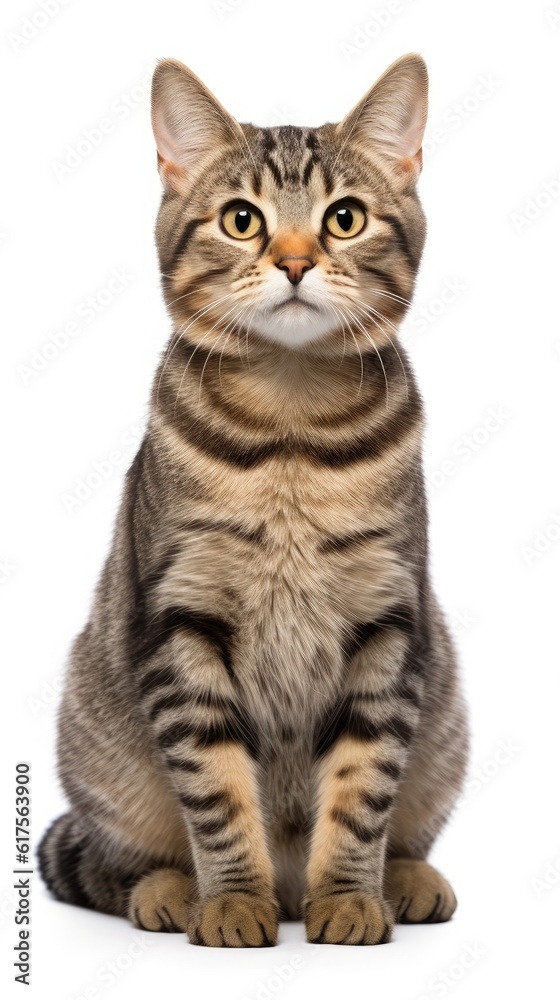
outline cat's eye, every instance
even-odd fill
[[[350,200],[337,202],[328,209],[324,218],[324,223],[326,228],[330,234],[336,237],[346,239],[358,235],[364,227],[366,219],[365,212],[358,203]]]
[[[230,206],[223,212],[221,220],[223,228],[228,235],[236,239],[243,240],[249,239],[257,235],[262,229],[264,221],[263,217],[260,211],[248,203],[241,202]]]

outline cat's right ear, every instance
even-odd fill
[[[428,112],[428,76],[425,62],[419,54],[411,53],[395,61],[337,127],[337,134],[343,145],[349,142],[361,144],[364,149],[379,151],[391,163],[401,180],[417,178],[422,166],[422,144]]]
[[[152,123],[158,154],[158,169],[164,186],[185,195],[200,166],[216,149],[244,137],[239,125],[196,76],[180,62],[167,58],[158,64],[153,76],[151,105]]]

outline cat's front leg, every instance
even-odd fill
[[[246,750],[240,744],[225,742],[204,750],[199,756],[200,769],[194,781],[182,781],[181,802],[186,811],[201,892],[199,901],[192,904],[187,914],[187,931],[192,944],[234,947],[258,947],[274,945],[277,939],[278,909],[274,891],[274,875],[266,844],[265,833],[257,797],[257,789],[252,762]]]
[[[188,936],[194,944],[235,947],[272,945],[277,941],[278,911],[274,890],[274,872],[267,845],[258,796],[254,727],[242,712],[222,661],[223,650],[207,637],[211,627],[203,618],[177,614],[165,624],[165,644],[139,670],[139,683],[144,709],[165,768],[174,788],[190,838],[198,885],[198,898],[188,906],[186,921]]]
[[[319,744],[317,809],[307,874],[308,893],[305,905],[305,918],[308,941],[337,944],[375,944],[387,942],[391,936],[394,919],[392,909],[382,897],[386,848],[391,809],[406,758],[406,750],[414,730],[416,711],[410,701],[398,703],[391,699],[382,707],[382,700],[364,692],[349,697],[325,728]]]

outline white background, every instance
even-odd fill
[[[430,226],[413,310],[403,330],[427,405],[426,469],[431,481],[432,561],[436,585],[456,633],[472,720],[472,757],[465,797],[432,856],[457,890],[460,907],[450,925],[396,928],[393,943],[380,948],[309,947],[301,925],[282,925],[278,949],[234,952],[192,948],[183,937],[135,932],[126,922],[54,903],[35,874],[33,893],[33,994],[58,1000],[167,996],[247,998],[378,997],[405,1000],[441,997],[554,996],[560,894],[557,725],[560,694],[557,651],[558,569],[560,560],[558,246],[560,207],[560,2],[418,0],[233,2],[70,0],[51,17],[37,16],[40,0],[9,0],[2,5],[0,36],[3,99],[1,236],[3,463],[0,607],[4,616],[0,905],[0,978],[12,997],[25,989],[13,982],[13,769],[18,759],[32,762],[35,844],[48,822],[64,808],[55,772],[55,724],[60,676],[70,642],[87,617],[92,589],[107,551],[124,475],[141,432],[152,373],[170,330],[160,294],[152,233],[160,192],[150,125],[147,81],[158,57],[175,56],[189,65],[241,121],[312,124],[339,119],[393,59],[413,49],[425,55],[431,75],[431,106],[421,194]],[[95,148],[62,175],[58,165],[103,118],[112,126]],[[125,270],[125,286],[106,303],[112,269]],[[71,322],[79,328],[66,346],[53,349],[51,340]],[[86,478],[99,484],[78,504],[71,500]],[[84,301],[91,295],[105,304],[91,322]],[[90,479],[100,462],[107,478]]]

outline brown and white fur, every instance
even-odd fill
[[[153,123],[164,193],[156,231],[164,292],[175,330],[155,378],[148,431],[128,475],[111,552],[101,577],[89,622],[74,646],[60,715],[59,742],[60,775],[72,808],[49,829],[39,850],[43,876],[58,899],[127,917],[149,930],[186,930],[192,943],[220,946],[256,946],[276,942],[279,917],[304,918],[309,941],[352,944],[388,942],[394,921],[447,921],[457,906],[452,889],[425,859],[460,790],[466,754],[466,724],[453,650],[430,584],[427,561],[427,515],[422,470],[422,405],[413,375],[396,335],[410,299],[425,239],[425,221],[416,191],[427,110],[427,75],[423,59],[411,54],[394,63],[339,125],[266,128],[238,124],[188,69],[173,60],[160,62],[153,83]],[[250,239],[227,231],[225,211],[241,202],[259,229]],[[336,219],[363,219],[362,229],[348,238],[327,228],[333,205],[345,203]]]

